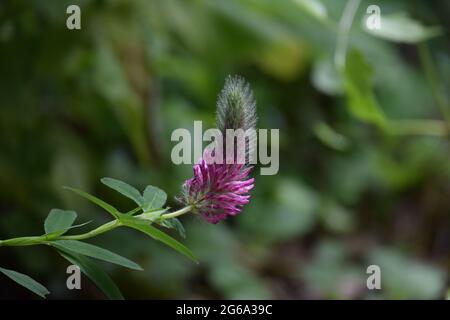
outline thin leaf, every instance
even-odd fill
[[[76,219],[77,215],[75,211],[70,210],[52,209],[48,215],[44,223],[45,234],[53,234],[62,235],[71,227],[73,223]]]
[[[118,192],[134,201],[134,202],[140,206],[143,206],[144,202],[144,199],[141,194],[137,189],[130,185],[122,181],[115,179],[106,177],[101,179],[101,182],[112,189]]]
[[[154,209],[158,209],[163,207],[167,199],[167,194],[162,190],[154,186],[148,185],[145,189],[143,194],[144,198],[144,211],[148,211]]]
[[[92,220],[82,223],[74,225],[73,225],[69,228],[67,229],[70,230],[76,228],[82,227],[92,222]]]
[[[84,255],[101,260],[126,267],[135,270],[143,270],[139,265],[132,261],[108,250],[102,248],[91,244],[79,241],[73,240],[59,240],[52,242],[52,245],[59,249],[64,249],[75,253]]]
[[[176,218],[171,218],[173,219],[161,220],[160,222],[156,222],[159,224],[165,227],[174,229],[179,233],[182,238],[186,238],[186,235],[185,230],[181,222]]]
[[[115,208],[111,205],[100,199],[90,194],[78,189],[66,186],[64,188],[74,192],[99,206],[108,212],[114,217],[118,219],[120,218],[121,213]]]
[[[93,281],[96,285],[109,299],[118,300],[124,300],[123,296],[118,288],[106,272],[105,272],[96,264],[92,260],[87,257],[70,252],[64,249],[58,249],[59,254],[71,263],[78,266],[83,273]]]
[[[0,272],[1,272],[8,277],[20,285],[24,287],[43,298],[45,298],[46,295],[50,293],[47,289],[47,288],[42,285],[27,275],[18,272],[13,270],[5,269],[0,267]]]
[[[142,232],[150,236],[156,240],[160,241],[171,247],[180,253],[184,255],[195,262],[198,263],[198,262],[192,252],[185,246],[165,233],[150,225],[145,225],[133,220],[136,219],[127,219],[122,222],[127,226],[133,228]]]

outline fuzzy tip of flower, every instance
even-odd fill
[[[236,76],[229,76],[226,78],[224,87],[219,95],[217,102],[217,108],[216,121],[217,127],[224,135],[227,129],[241,129],[245,130],[255,128],[257,119],[256,114],[256,104],[251,90],[249,85],[244,78],[234,75]]]
[[[217,127],[222,133],[223,137],[227,136],[227,129],[237,130],[242,129],[246,135],[248,133],[246,137],[244,150],[245,162],[248,163],[251,156],[255,156],[256,146],[256,134],[250,131],[256,129],[257,116],[256,115],[256,103],[251,88],[244,78],[234,75],[226,78],[224,87],[218,97],[217,103],[216,120]],[[236,155],[238,152],[235,139],[235,147],[229,146],[228,147],[224,137],[223,145],[228,153],[228,148],[233,148]]]

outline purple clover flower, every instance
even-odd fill
[[[205,150],[202,158],[193,167],[194,176],[183,183],[183,193],[181,201],[186,205],[192,206],[192,211],[199,214],[205,221],[215,224],[229,216],[234,216],[240,213],[244,205],[248,203],[250,199],[249,191],[254,187],[254,179],[249,177],[252,168],[247,164],[227,164],[225,160],[221,163],[214,163],[211,159],[211,151]],[[226,129],[243,129],[256,128],[256,107],[251,90],[245,80],[236,76],[227,78],[223,89],[218,99],[217,112],[217,126],[221,131],[224,138],[226,135]],[[248,155],[252,148],[254,141],[248,141],[248,147],[245,151],[247,161]]]
[[[227,217],[237,215],[241,210],[243,206],[249,202],[250,196],[248,193],[254,186],[254,179],[248,177],[253,167],[247,167],[243,164],[218,164],[205,161],[205,155],[199,162],[193,166],[194,177],[186,181],[183,185],[183,199],[186,204],[193,207],[193,212],[198,214],[206,221],[214,224]]]

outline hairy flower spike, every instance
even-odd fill
[[[241,212],[243,206],[249,202],[250,196],[248,192],[254,187],[254,179],[249,177],[252,168],[244,164],[214,163],[211,151],[205,150],[202,158],[193,167],[194,176],[183,184],[183,192],[181,200],[185,205],[190,205],[194,213],[198,213],[206,222],[216,223],[228,216],[236,215]],[[241,130],[256,129],[256,105],[250,88],[243,78],[228,76],[224,87],[218,98],[217,107],[217,126],[225,137],[227,129]],[[247,160],[249,150],[246,148]],[[253,144],[249,142],[250,150]]]
[[[225,135],[227,129],[241,129],[245,130],[250,129],[255,129],[257,120],[256,113],[256,104],[251,90],[247,82],[242,77],[236,76],[228,76],[225,82],[225,84],[218,98],[217,105],[217,115],[216,120],[217,128]]]
[[[256,129],[257,116],[256,115],[256,104],[252,92],[248,83],[241,76],[227,76],[224,87],[219,95],[217,103],[216,122],[217,127],[222,133],[224,141],[225,151],[226,149],[225,138],[227,129],[241,129],[245,131],[251,129]],[[255,152],[256,138],[256,134],[248,136],[245,141],[245,162],[248,163],[250,155]],[[237,157],[236,140],[234,151],[236,160]]]

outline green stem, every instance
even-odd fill
[[[161,215],[160,219],[164,220],[167,219],[174,218],[178,216],[182,215],[191,211],[192,210],[192,206],[189,205],[177,211],[170,213]]]
[[[47,241],[47,237],[45,235],[43,236],[37,236],[21,237],[13,238],[5,240],[0,240],[0,246],[28,246],[32,245],[41,244]]]
[[[123,225],[122,222],[116,219],[116,220],[111,221],[102,225],[95,229],[83,234],[78,235],[62,236],[56,238],[55,240],[82,240],[94,237],[101,234],[112,230]]]
[[[427,44],[419,44],[418,47],[419,57],[421,61],[422,67],[427,78],[434,99],[436,104],[440,110],[446,122],[450,127],[450,112],[449,103],[446,95],[438,79],[438,77],[435,64],[434,63],[430,51],[426,45]]]
[[[133,215],[135,213],[140,211],[141,209],[142,211],[141,207],[138,207],[124,214],[127,215]]]
[[[38,236],[21,237],[8,239],[4,240],[0,240],[0,246],[25,246],[47,244],[52,241],[63,240],[83,240],[91,238],[112,230],[119,227],[124,225],[119,219],[115,219],[104,224],[86,233],[81,234],[77,235],[59,236],[46,235]],[[174,218],[182,215],[191,211],[193,206],[187,206],[177,211],[170,213],[161,215],[160,220],[164,220]]]

